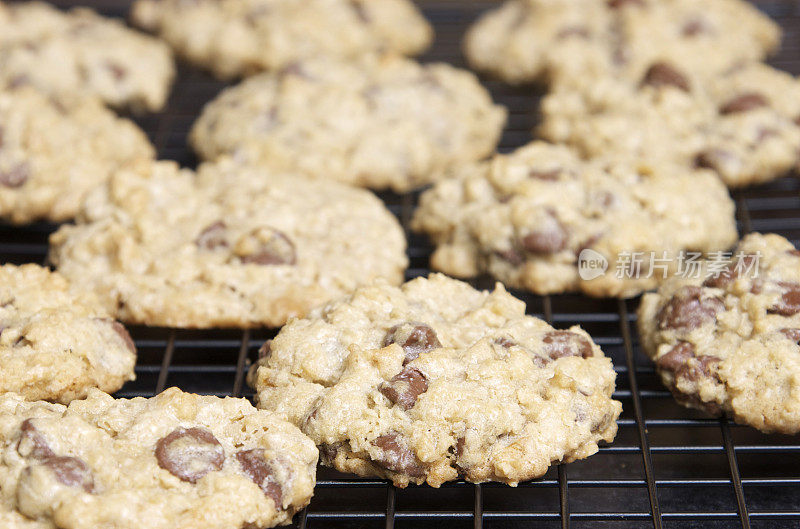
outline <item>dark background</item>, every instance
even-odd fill
[[[616,398],[624,405],[617,441],[585,461],[552,468],[544,478],[515,488],[493,484],[475,485],[459,482],[436,489],[418,486],[398,491],[381,481],[356,479],[320,467],[318,488],[309,508],[294,520],[299,526],[332,528],[349,527],[472,527],[675,528],[800,527],[800,440],[793,436],[763,435],[750,428],[708,418],[678,406],[657,379],[649,360],[640,351],[635,333],[635,309],[639,301],[597,300],[572,295],[541,297],[514,292],[528,303],[529,313],[548,319],[558,328],[581,324],[613,360],[618,374]],[[253,396],[242,379],[260,344],[275,331],[195,331],[132,328],[140,355],[136,381],[126,385],[118,396],[151,396],[169,385],[204,394]],[[186,146],[186,134],[203,105],[225,85],[183,64],[166,111],[136,119],[156,144],[160,156],[192,167],[197,162]],[[735,193],[740,231],[775,231],[797,243],[800,238],[800,187],[794,174],[767,185]],[[446,61],[464,67],[459,44],[466,27],[484,10],[498,3],[446,0],[418,2],[437,30],[437,41],[423,61]],[[484,79],[496,101],[510,108],[510,116],[500,149],[506,151],[530,142],[541,88],[511,87]],[[20,229],[0,223],[0,257],[8,262],[45,262],[48,235],[56,226],[41,223]],[[800,74],[800,1],[773,0],[756,3],[785,28],[783,51],[771,62],[777,67]],[[409,278],[428,273],[429,246],[424,239],[409,233]],[[380,194],[390,209],[406,224],[418,195]],[[87,3],[108,16],[126,16],[127,0],[99,0]],[[65,8],[78,3],[60,0],[54,3]],[[481,279],[475,286],[488,287],[492,282]]]

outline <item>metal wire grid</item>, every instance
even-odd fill
[[[294,518],[296,527],[440,527],[607,527],[611,528],[660,527],[769,528],[800,526],[800,441],[795,437],[768,435],[721,420],[709,419],[677,405],[659,381],[648,359],[641,353],[633,328],[637,301],[595,300],[572,295],[540,297],[514,292],[528,303],[528,311],[560,327],[581,324],[613,360],[618,376],[616,398],[624,402],[618,438],[587,460],[553,467],[544,478],[512,488],[494,484],[475,485],[457,481],[438,490],[418,486],[399,491],[383,481],[354,478],[321,467],[313,504]],[[269,330],[237,331],[226,330],[192,331],[154,328],[132,328],[139,353],[137,380],[125,386],[118,397],[151,396],[170,386],[205,394],[253,397],[244,379],[261,343],[275,333]],[[155,143],[162,158],[171,158],[191,167],[196,161],[185,145],[187,131],[202,106],[224,85],[197,71],[183,66],[166,112],[137,119]],[[800,184],[789,176],[772,184],[736,193],[740,231],[774,231],[796,242],[800,239]],[[424,60],[443,60],[463,66],[458,46],[465,27],[482,11],[497,2],[421,0],[422,7],[437,29],[437,43]],[[486,81],[496,100],[509,108],[510,118],[500,148],[507,151],[529,141],[539,95],[535,87],[513,88]],[[6,262],[44,262],[48,236],[56,227],[45,223],[21,228],[0,224],[0,255]],[[783,24],[786,37],[783,53],[773,61],[776,66],[800,74],[800,3],[792,0],[759,1],[759,5]],[[424,239],[409,232],[409,278],[428,273],[429,246]],[[380,195],[407,229],[417,195]],[[98,0],[92,4],[107,15],[125,16],[127,0]],[[487,288],[492,282],[481,279],[474,285]],[[73,0],[60,0],[59,5],[70,6]]]

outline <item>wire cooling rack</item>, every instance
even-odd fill
[[[766,434],[722,420],[709,419],[675,404],[641,351],[634,331],[636,300],[594,300],[574,295],[541,297],[514,292],[528,303],[528,310],[561,328],[581,324],[613,360],[618,375],[616,396],[624,405],[615,442],[587,460],[554,467],[541,479],[512,488],[494,484],[475,485],[457,481],[437,489],[413,486],[401,491],[382,481],[360,479],[320,467],[318,484],[312,504],[295,518],[295,526],[319,528],[404,527],[445,529],[458,527],[549,528],[757,528],[800,527],[800,438]],[[205,394],[253,397],[243,378],[263,341],[275,334],[270,330],[237,331],[225,330],[191,331],[151,328],[132,328],[139,353],[137,380],[126,385],[118,397],[151,396],[170,386]],[[156,145],[161,156],[192,166],[197,162],[186,146],[186,134],[202,106],[225,85],[183,65],[167,109],[162,113],[137,119]],[[797,243],[800,238],[800,184],[792,175],[768,185],[736,193],[740,232],[767,231],[780,233]],[[423,60],[441,60],[464,66],[459,44],[466,26],[495,2],[424,0],[419,3],[437,29],[437,42]],[[536,87],[512,88],[486,80],[495,100],[509,108],[510,118],[500,148],[506,152],[529,141],[540,93]],[[44,262],[51,225],[39,224],[21,228],[0,224],[0,258],[8,262]],[[800,73],[800,3],[796,0],[766,0],[757,4],[785,27],[785,48],[772,64],[796,74]],[[429,244],[422,238],[409,233],[410,278],[428,273]],[[417,195],[381,194],[381,198],[406,227]],[[106,15],[126,16],[127,0],[97,0],[89,3]],[[59,6],[74,6],[72,0],[58,0]],[[475,286],[488,287],[491,282],[477,281]]]

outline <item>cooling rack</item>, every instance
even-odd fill
[[[439,489],[412,486],[401,491],[378,479],[360,479],[320,467],[318,485],[312,504],[295,518],[295,526],[302,528],[515,528],[757,528],[800,527],[800,438],[765,434],[724,420],[710,419],[676,405],[641,351],[634,331],[637,300],[595,300],[573,295],[540,297],[514,292],[528,303],[529,313],[544,318],[560,328],[582,325],[613,360],[618,375],[616,396],[624,405],[617,440],[586,460],[554,467],[541,479],[512,488],[494,484],[451,483]],[[192,331],[135,327],[131,330],[140,353],[136,379],[117,393],[120,397],[151,396],[170,386],[205,394],[253,397],[243,378],[263,341],[275,333],[270,330],[233,331],[229,330]],[[191,167],[197,162],[186,146],[187,132],[202,106],[225,85],[183,64],[166,111],[137,119],[158,148],[159,155]],[[767,185],[735,193],[740,232],[767,231],[780,233],[796,243],[800,237],[800,183],[792,175]],[[464,66],[459,43],[467,25],[496,2],[461,0],[420,0],[420,5],[437,30],[437,41],[423,61],[441,60]],[[529,142],[541,92],[535,87],[512,88],[485,79],[496,101],[506,106],[511,114],[500,148],[507,151]],[[0,224],[0,257],[7,262],[44,262],[51,225],[39,224],[21,228]],[[800,73],[800,2],[793,0],[767,0],[757,4],[785,28],[784,50],[771,63],[795,74]],[[409,278],[427,274],[431,248],[424,238],[409,233]],[[379,195],[407,228],[417,196],[388,194]],[[129,5],[126,0],[85,1],[108,16],[125,16]],[[60,6],[76,5],[72,0],[58,0]],[[476,281],[477,287],[489,287],[489,281]]]

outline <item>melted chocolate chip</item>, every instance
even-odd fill
[[[719,112],[724,115],[746,112],[756,109],[769,106],[769,102],[763,95],[756,93],[746,93],[738,96],[727,102],[721,106]]]
[[[413,477],[423,477],[425,473],[424,467],[417,457],[405,444],[395,432],[378,437],[371,443],[381,450],[382,454],[375,459],[375,463],[389,470],[407,475]]]
[[[714,321],[718,312],[724,310],[724,303],[719,297],[704,297],[702,288],[695,286],[684,286],[676,292],[666,305],[662,307],[657,316],[658,326],[660,330],[672,329],[687,332],[697,328],[706,323]]]
[[[724,149],[712,148],[697,154],[694,161],[694,165],[698,168],[710,169],[719,173],[723,172],[726,165],[731,165],[738,162],[738,157],[733,153]]]
[[[779,331],[786,337],[790,340],[796,343],[800,341],[800,329],[796,328],[784,328]]]
[[[224,464],[225,456],[223,447],[211,431],[201,427],[185,428],[179,427],[166,436],[159,440],[156,446],[155,453],[159,466],[183,481],[194,483],[210,472],[220,470]]]
[[[134,341],[124,326],[119,322],[111,318],[97,318],[97,320],[109,325],[114,332],[122,339],[127,349],[132,353],[136,354],[136,347]]]
[[[680,378],[692,381],[696,381],[702,378],[709,378],[712,374],[712,367],[720,362],[720,358],[707,355],[695,357],[695,350],[693,345],[688,342],[681,341],[668,352],[656,361],[657,367],[663,370],[671,372],[676,379]]]
[[[769,313],[782,315],[783,316],[791,316],[800,312],[800,284],[789,282],[779,282],[778,285],[782,288],[783,292],[779,301],[774,305],[768,309]]]
[[[551,254],[559,252],[566,248],[568,241],[568,235],[566,229],[556,217],[552,216],[549,222],[545,223],[539,228],[528,233],[521,238],[520,243],[521,247],[528,252],[536,254]]]
[[[259,448],[237,452],[236,457],[240,464],[244,473],[255,483],[259,486],[266,496],[272,498],[278,508],[282,505],[282,499],[283,493],[282,488],[275,478],[275,468],[276,462],[267,460],[264,449]]]
[[[409,410],[415,406],[418,396],[428,391],[428,381],[426,376],[419,370],[410,366],[406,366],[400,373],[392,378],[389,383],[382,384],[379,391],[391,401],[391,402],[400,406],[405,410]]]
[[[26,183],[30,175],[30,166],[24,162],[16,165],[6,170],[0,169],[0,185],[10,188],[16,188],[20,187]]]
[[[27,419],[20,425],[21,434],[17,444],[17,452],[23,457],[28,457],[41,460],[51,457],[55,455],[43,435],[37,430],[33,424],[32,419]]]
[[[528,173],[529,178],[547,181],[556,181],[561,173],[561,169],[543,170],[531,169]]]
[[[613,9],[616,9],[628,6],[643,6],[645,5],[643,0],[608,0],[607,3],[608,6]]]
[[[392,327],[388,332],[383,343],[384,347],[396,343],[403,348],[406,357],[403,365],[415,360],[419,355],[441,347],[441,345],[435,332],[431,327],[423,323],[419,323],[409,322]]]
[[[495,254],[500,258],[506,261],[513,266],[518,266],[522,265],[525,261],[524,256],[518,251],[514,248],[511,248],[507,250],[496,251]]]
[[[687,21],[684,25],[681,32],[684,37],[694,37],[703,34],[711,33],[711,27],[705,19],[697,17]]]
[[[740,267],[733,263],[729,263],[715,278],[713,275],[709,277],[704,281],[703,285],[708,287],[721,288],[725,288],[739,278],[743,272],[747,271],[753,264],[756,259],[756,256],[751,254],[742,255]]]
[[[686,92],[690,92],[690,84],[688,78],[680,71],[668,63],[661,62],[652,65],[647,71],[641,85],[660,87],[672,86]]]
[[[292,265],[296,264],[296,251],[294,243],[281,231],[270,228],[262,228],[254,231],[251,235],[255,240],[254,248],[248,249],[246,253],[240,255],[241,261],[246,264],[271,265]]]
[[[106,67],[111,73],[115,80],[115,81],[119,82],[123,80],[127,77],[128,73],[126,68],[116,63],[111,62],[107,62]]]
[[[218,221],[211,224],[202,230],[195,240],[195,245],[200,248],[207,250],[213,250],[219,248],[228,247],[228,243],[226,239],[227,231],[226,224],[222,221]]]
[[[63,456],[54,456],[44,459],[43,464],[52,471],[58,481],[64,485],[72,487],[81,487],[85,492],[90,493],[94,490],[94,479],[91,471],[84,461],[75,457]]]
[[[544,348],[545,353],[553,360],[561,358],[574,356],[576,357],[589,358],[593,356],[593,351],[590,342],[584,337],[574,332],[558,330],[546,333],[543,338]]]
[[[508,349],[519,344],[510,339],[506,337],[499,337],[494,340],[494,343],[506,349]]]
[[[681,341],[669,351],[656,360],[656,364],[658,368],[669,371],[674,373],[678,371],[690,358],[694,358],[694,347],[690,342]]]

